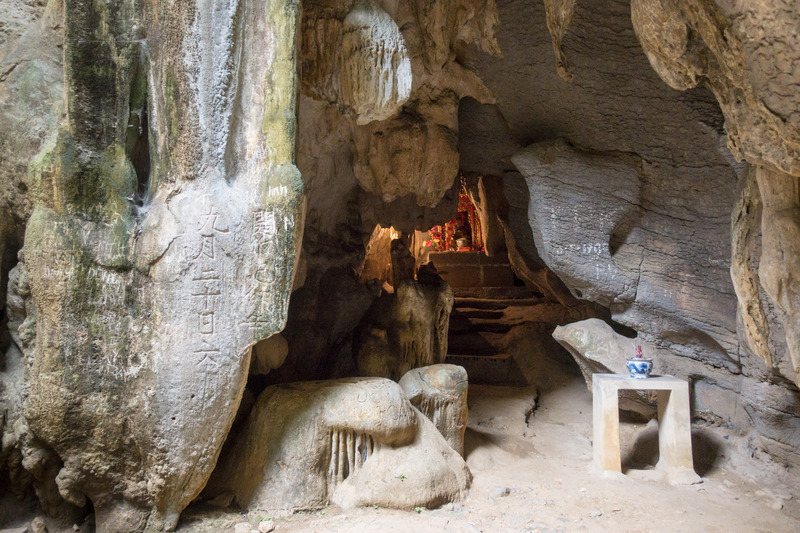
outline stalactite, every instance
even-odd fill
[[[329,446],[329,462],[327,472],[327,485],[329,495],[333,493],[336,487],[351,475],[364,466],[365,462],[380,448],[372,436],[366,433],[357,433],[352,430],[331,429],[328,440]]]

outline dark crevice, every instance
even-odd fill
[[[637,330],[613,320],[612,313],[610,309],[597,303],[591,302],[591,307],[596,317],[599,318],[608,324],[614,332],[622,336],[632,339],[636,339],[640,333]]]
[[[147,60],[143,49],[135,64],[131,87],[129,116],[126,135],[126,154],[134,169],[137,181],[134,195],[132,199],[136,207],[141,207],[146,203],[150,190],[151,160],[150,155],[148,106],[149,102],[146,69]]]
[[[10,332],[8,328],[7,294],[10,272],[18,264],[18,253],[21,247],[20,243],[13,233],[14,229],[10,229],[6,235],[0,234],[0,371],[4,370],[5,360],[5,354],[11,342]],[[5,246],[2,246],[2,240],[6,240]]]
[[[540,395],[537,393],[535,397],[533,398],[533,402],[530,406],[525,412],[524,415],[525,424],[529,427],[531,423],[531,420],[540,404]]]
[[[638,331],[630,327],[615,321],[612,319],[608,319],[607,322],[617,334],[629,338],[634,339],[638,337]]]

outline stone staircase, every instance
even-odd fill
[[[471,384],[511,385],[524,386],[528,384],[516,361],[509,354],[503,353],[504,337],[514,326],[520,323],[513,310],[522,306],[531,306],[540,304],[542,299],[524,287],[514,286],[505,287],[473,287],[453,288],[455,299],[453,310],[450,317],[448,337],[448,354],[445,362],[465,367]]]

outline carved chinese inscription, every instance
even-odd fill
[[[252,216],[253,248],[257,262],[248,296],[251,307],[248,317],[248,324],[257,336],[261,330],[272,330],[286,314],[286,297],[290,291],[292,270],[288,267],[293,263],[294,250],[291,246],[291,237],[294,226],[293,219],[294,213],[287,210],[285,200],[288,190],[285,186],[271,188],[268,194],[270,205],[264,210],[255,211]]]
[[[198,219],[196,232],[199,239],[199,244],[191,261],[191,290],[193,315],[192,319],[195,326],[194,345],[195,362],[203,383],[201,394],[204,399],[210,392],[209,387],[213,386],[214,378],[221,365],[221,353],[218,335],[220,329],[216,315],[224,289],[224,271],[220,266],[218,237],[230,233],[230,229],[222,219],[221,214],[211,205]]]

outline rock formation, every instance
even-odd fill
[[[389,380],[377,378],[357,379],[294,383],[269,387],[259,396],[246,425],[223,457],[205,492],[209,498],[231,491],[241,508],[260,509],[306,509],[324,506],[330,501],[345,507],[375,505],[405,509],[421,506],[431,507],[463,497],[472,477],[460,456],[450,448],[431,422],[409,403],[399,385]]]
[[[7,0],[0,13],[0,426],[0,494],[37,495],[43,511],[67,521],[95,510],[98,531],[169,530],[205,485],[236,416],[247,421],[249,401],[294,395],[285,382],[367,374],[401,377],[411,368],[442,362],[453,294],[433,276],[398,274],[393,295],[382,294],[380,284],[359,282],[369,237],[378,225],[408,235],[454,218],[461,176],[481,218],[488,255],[507,256],[516,276],[566,319],[604,318],[568,326],[558,334],[576,352],[595,358],[592,342],[616,354],[639,342],[655,354],[659,370],[691,379],[697,417],[751,433],[753,446],[788,464],[799,464],[800,348],[800,110],[797,1],[667,0],[423,1],[341,0],[262,2],[250,0],[122,0],[113,4],[83,0]],[[370,493],[357,483],[366,467],[332,489],[312,467],[306,500],[397,505],[432,504],[463,495],[465,474],[447,460],[450,483],[428,498],[392,497],[399,481],[390,475]],[[409,415],[403,438],[418,445],[389,448],[403,464],[423,464],[424,446],[442,445],[434,428],[386,384],[387,401]],[[251,424],[269,427],[271,414],[256,405]],[[514,334],[539,338],[549,331],[537,325]],[[368,266],[389,282],[388,264]],[[547,363],[527,361],[528,372],[547,369]],[[294,442],[276,429],[269,442]],[[328,458],[323,437],[313,449]]]
[[[450,313],[453,306],[453,293],[448,284],[437,275],[425,275],[424,270],[420,280],[402,280],[395,288],[395,292],[383,295],[376,300],[359,327],[360,335],[353,349],[359,375],[387,377],[397,380],[411,369],[443,363],[447,352],[447,337]]]
[[[447,442],[456,452],[463,456],[464,450],[464,438],[468,417],[467,395],[468,387],[468,377],[464,368],[456,365],[446,365],[440,364],[426,367],[411,369],[398,382],[410,402],[431,421]]]
[[[764,201],[762,215],[762,253],[759,281],[777,308],[777,318],[786,334],[786,349],[792,361],[792,370],[787,376],[800,386],[800,330],[797,323],[800,295],[799,281],[792,274],[800,265],[800,252],[794,243],[800,229],[800,215],[797,189],[800,176],[800,94],[787,88],[797,84],[800,76],[788,58],[793,57],[800,41],[796,29],[796,3],[786,0],[746,8],[729,2],[653,0],[633,0],[631,9],[634,27],[651,64],[664,81],[676,89],[684,90],[702,83],[714,93],[724,115],[729,147],[736,156],[755,166],[759,191]],[[751,333],[744,335],[753,351],[763,357],[769,367],[772,362],[754,337],[767,335],[755,296],[751,294],[740,310],[755,315],[745,319]],[[747,269],[739,269],[739,276],[753,276]],[[756,323],[760,325],[758,334],[753,334]],[[736,281],[740,286],[747,281]]]
[[[586,298],[609,308],[613,319],[639,333],[640,340],[670,350],[687,369],[700,362],[694,374],[699,387],[721,387],[738,395],[754,422],[736,417],[738,429],[762,433],[754,440],[783,460],[794,461],[799,443],[791,431],[780,432],[773,409],[795,413],[797,389],[790,345],[797,328],[792,324],[793,280],[788,273],[795,261],[790,239],[765,248],[771,228],[789,234],[796,225],[791,189],[797,178],[778,177],[793,172],[796,133],[791,118],[793,73],[782,55],[765,52],[782,50],[797,37],[786,32],[795,25],[784,1],[752,9],[726,2],[702,1],[584,2],[545,2],[546,6],[498,4],[501,26],[497,34],[503,62],[465,51],[463,64],[478,74],[495,96],[495,107],[466,100],[459,112],[461,167],[477,174],[494,173],[502,182],[508,204],[499,203],[498,217],[505,226],[510,259],[524,279],[552,299]],[[559,76],[559,58],[545,53],[557,42],[570,65],[571,83]],[[711,420],[731,420],[725,402],[713,402]],[[761,206],[761,197],[782,189],[769,212]],[[536,98],[519,94],[518,86],[537,86]],[[728,146],[751,166],[735,161]],[[572,294],[566,297],[558,288],[561,281]],[[538,24],[526,24],[531,11]],[[664,82],[686,92],[671,92]]]
[[[609,308],[614,319],[670,346],[673,351],[738,373],[734,299],[728,271],[722,259],[728,254],[725,238],[729,232],[726,208],[718,209],[720,218],[710,220],[711,206],[683,198],[679,189],[668,197],[662,188],[666,176],[637,157],[624,154],[589,153],[576,150],[563,141],[532,145],[511,158],[526,178],[530,192],[529,216],[537,251],[545,262],[572,291],[576,297],[588,299]],[[683,208],[682,221],[665,216],[667,202]],[[706,258],[698,261],[701,252]]]
[[[115,11],[89,2],[66,1],[63,9],[66,115],[29,166],[27,180],[32,211],[25,232],[25,246],[20,255],[29,287],[37,335],[28,350],[23,409],[31,437],[20,442],[26,470],[46,475],[65,501],[80,508],[91,498],[100,531],[129,531],[173,529],[182,510],[204,487],[235,414],[249,368],[250,346],[283,328],[302,221],[302,181],[294,164],[294,44],[297,4],[243,5],[231,0],[210,10],[208,2],[156,5],[146,10],[134,1]]]

